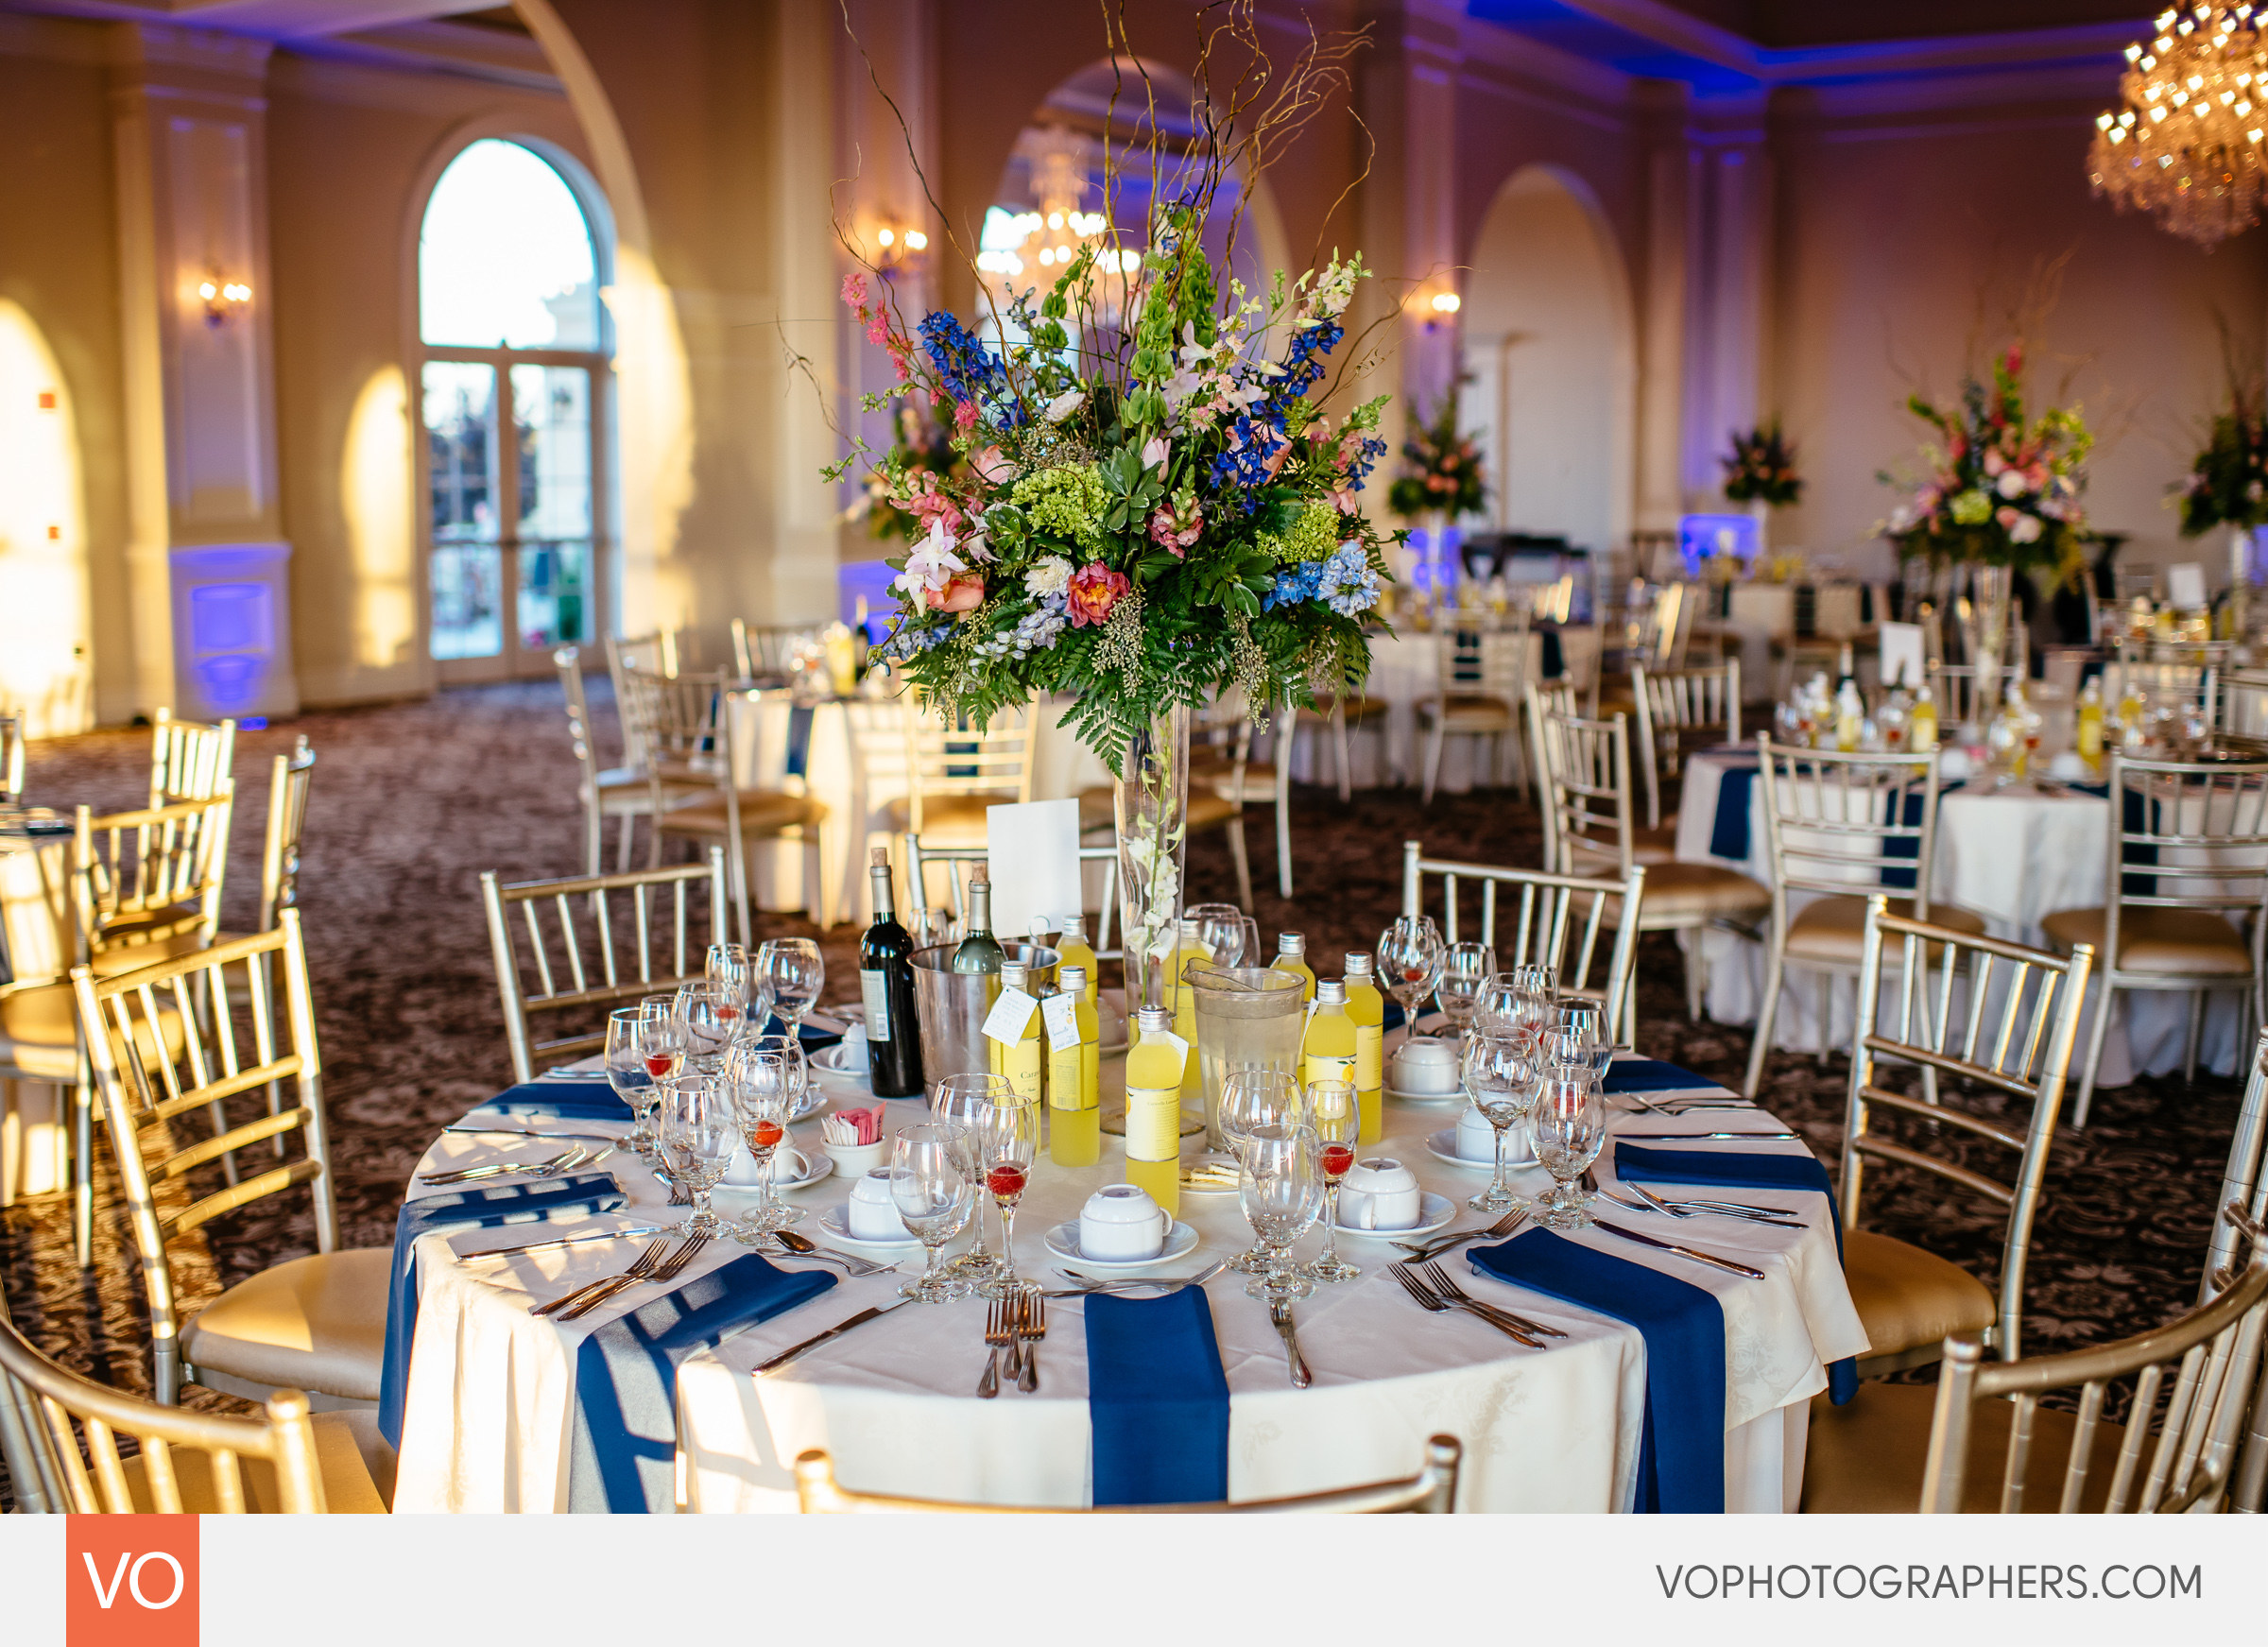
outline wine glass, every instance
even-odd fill
[[[1480,1032],[1512,1036],[1520,1032],[1521,1018],[1521,991],[1511,970],[1494,972],[1484,980],[1475,996],[1472,1020]]]
[[[1505,1181],[1506,1136],[1513,1124],[1524,1119],[1536,1100],[1537,1066],[1530,1043],[1510,1036],[1484,1031],[1469,1039],[1460,1069],[1466,1097],[1493,1127],[1494,1169],[1490,1185],[1469,1200],[1469,1208],[1474,1211],[1503,1213],[1524,1205]]]
[[[989,1120],[980,1142],[985,1186],[1001,1211],[1004,1236],[1000,1273],[977,1288],[986,1297],[1015,1298],[1027,1290],[1027,1284],[1017,1275],[1013,1256],[1013,1225],[1016,1209],[1027,1185],[1040,1144],[1041,1123],[1039,1103],[1030,1095],[1011,1092],[991,1104]]]
[[[1397,918],[1382,935],[1374,952],[1380,979],[1402,1008],[1405,1021],[1405,1037],[1417,1035],[1418,1003],[1435,989],[1440,983],[1447,949],[1437,929],[1429,916],[1407,916]]]
[[[1435,991],[1435,1001],[1452,1026],[1452,1040],[1462,1043],[1466,1025],[1475,1010],[1483,984],[1497,970],[1494,951],[1486,944],[1466,941],[1448,946],[1442,970]]]
[[[816,942],[803,938],[771,939],[760,947],[754,964],[758,985],[769,1001],[771,1011],[786,1021],[788,1034],[799,1036],[802,1020],[816,1002],[824,984],[826,965]]]
[[[1240,1202],[1260,1244],[1265,1261],[1246,1280],[1246,1295],[1274,1303],[1297,1301],[1313,1294],[1314,1284],[1290,1263],[1289,1248],[1316,1218],[1323,1200],[1323,1182],[1314,1133],[1303,1125],[1266,1125],[1246,1134],[1240,1146],[1243,1171],[1240,1185]]]
[[[1610,1067],[1616,1050],[1606,1031],[1605,1010],[1598,1004],[1578,999],[1564,999],[1555,1010],[1555,1028],[1579,1037],[1585,1047],[1585,1060],[1592,1071],[1595,1078],[1603,1082]]]
[[[694,1210],[682,1227],[686,1235],[713,1236],[723,1227],[710,1203],[713,1190],[723,1178],[741,1139],[734,1104],[715,1075],[679,1074],[658,1078],[660,1149],[674,1179],[693,1194]]]
[[[690,1067],[700,1072],[719,1072],[723,1056],[740,1025],[740,1004],[731,986],[703,981],[681,984],[676,994],[675,1013],[685,1026],[687,1040],[686,1055]]]
[[[1258,924],[1234,905],[1217,902],[1190,905],[1182,912],[1186,918],[1198,922],[1200,938],[1211,954],[1213,965],[1223,968],[1260,967]]]
[[[609,1082],[616,1095],[629,1107],[637,1122],[634,1130],[624,1142],[642,1155],[651,1142],[646,1118],[656,1096],[640,1040],[639,1026],[644,1017],[643,1008],[632,1004],[609,1011],[604,1056]]]
[[[715,943],[709,946],[704,966],[704,976],[708,982],[724,986],[730,994],[732,1009],[736,1015],[744,1015],[750,1003],[753,986],[753,962],[748,951],[738,943]]]
[[[1557,975],[1555,967],[1536,963],[1529,963],[1512,969],[1514,986],[1519,994],[1519,1009],[1521,1027],[1533,1034],[1540,1031],[1550,1021],[1557,1003]]]
[[[1606,1138],[1606,1108],[1599,1086],[1587,1068],[1555,1066],[1545,1072],[1528,1121],[1538,1158],[1555,1181],[1535,1214],[1538,1223],[1562,1230],[1581,1228],[1591,1223],[1590,1197],[1577,1183],[1599,1155]]]
[[[993,1106],[1012,1099],[1013,1088],[1006,1075],[970,1072],[941,1077],[929,1104],[933,1120],[960,1128],[960,1137],[954,1146],[955,1155],[974,1197],[983,1185],[985,1173],[983,1140],[990,1123]],[[1002,1261],[987,1247],[982,1199],[974,1200],[975,1238],[970,1249],[952,1261],[951,1271],[959,1279],[981,1282],[998,1275]]]
[[[943,1264],[942,1248],[965,1227],[978,1204],[976,1191],[962,1166],[968,1133],[965,1127],[931,1122],[901,1129],[893,1140],[890,1185],[893,1202],[902,1221],[924,1247],[926,1262],[922,1275],[901,1287],[902,1296],[926,1302],[944,1302],[967,1295],[971,1283],[952,1274]]]
[[[777,1149],[786,1140],[788,1122],[799,1094],[786,1055],[775,1050],[761,1050],[743,1042],[730,1054],[727,1076],[740,1131],[759,1168],[756,1202],[736,1224],[731,1233],[744,1244],[756,1244],[773,1232],[800,1221],[802,1210],[781,1203],[773,1192],[773,1174]]]
[[[756,1051],[778,1054],[786,1059],[792,1101],[787,1119],[792,1122],[802,1117],[806,1110],[811,1084],[808,1056],[799,1038],[785,1033],[744,1037],[739,1043]]]
[[[656,1083],[679,1072],[687,1049],[687,1033],[683,1022],[674,1014],[674,998],[661,998],[662,1004],[657,1007],[655,998],[648,998],[638,1009],[636,1036],[639,1058],[649,1079],[643,1101],[634,1093],[626,1094],[637,1111],[638,1124],[630,1140],[633,1148],[649,1158],[659,1158],[655,1136],[648,1120],[660,1095]]]
[[[1306,1096],[1307,1125],[1315,1133],[1317,1160],[1325,1190],[1324,1224],[1326,1234],[1324,1252],[1305,1267],[1305,1274],[1316,1280],[1335,1283],[1359,1278],[1360,1269],[1337,1257],[1335,1244],[1340,1182],[1355,1161],[1361,1121],[1356,1092],[1351,1084],[1339,1081],[1318,1081],[1310,1085]]]
[[[1303,1118],[1304,1099],[1299,1084],[1287,1072],[1263,1066],[1246,1065],[1230,1069],[1225,1073],[1218,1114],[1218,1127],[1223,1150],[1241,1166],[1241,1145],[1245,1137],[1257,1128],[1272,1125],[1290,1127],[1298,1124]],[[1228,1261],[1230,1269],[1249,1275],[1264,1267],[1265,1250],[1258,1244]]]

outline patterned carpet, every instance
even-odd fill
[[[343,1236],[350,1245],[387,1244],[404,1179],[436,1131],[509,1077],[475,877],[487,867],[517,880],[575,871],[580,827],[558,686],[548,681],[451,691],[427,701],[309,715],[240,737],[236,768],[241,790],[227,925],[249,928],[268,761],[303,733],[318,751],[301,885],[325,1059]],[[2096,1343],[2166,1320],[2192,1297],[2239,1092],[2233,1079],[2171,1076],[2100,1094],[2088,1131],[2057,1140],[2030,1268],[2028,1346],[2037,1350]],[[1299,788],[1294,798],[1297,898],[1277,900],[1272,830],[1263,811],[1250,831],[1262,931],[1304,930],[1310,956],[1327,975],[1347,948],[1369,948],[1400,905],[1400,843],[1420,839],[1430,855],[1521,865],[1539,860],[1538,815],[1505,791],[1439,798],[1429,811],[1411,790],[1361,791],[1346,805],[1328,790]],[[65,1362],[133,1390],[147,1388],[146,1329],[128,1241],[106,1175],[96,1267],[83,1278],[71,1259],[66,1211],[53,1197],[0,1214],[0,1280],[18,1323]],[[1938,1181],[1890,1169],[1869,1177],[1868,1222],[1991,1277],[2002,1227],[1992,1209]],[[314,1249],[303,1194],[220,1219],[180,1243],[176,1272],[188,1309],[239,1277]],[[1747,1030],[1685,1021],[1680,957],[1669,938],[1647,940],[1641,962],[1641,1050],[1735,1084],[1750,1047]],[[40,804],[127,808],[146,796],[147,733],[117,731],[34,746],[29,794]],[[1846,1062],[1775,1055],[1764,1099],[1832,1164],[1840,1143]],[[1189,897],[1234,899],[1227,842],[1217,832],[1192,844]],[[826,935],[830,1000],[853,999],[854,929]],[[602,751],[617,747],[603,677],[592,682]],[[764,917],[762,936],[812,932],[798,918]]]

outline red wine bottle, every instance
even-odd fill
[[[919,1097],[923,1086],[912,957],[913,940],[894,916],[892,872],[886,849],[875,848],[871,853],[870,877],[873,889],[874,920],[862,938],[859,961],[872,1091],[877,1098]]]

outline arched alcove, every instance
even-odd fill
[[[1469,427],[1484,428],[1484,454],[1492,478],[1489,519],[1500,529],[1565,536],[1571,542],[1600,552],[1627,538],[1632,509],[1635,435],[1636,342],[1627,274],[1612,233],[1588,186],[1559,168],[1538,164],[1521,169],[1499,190],[1469,256],[1462,314],[1463,368],[1469,376],[1459,410]]]
[[[79,448],[70,395],[40,327],[19,304],[0,299],[0,712],[22,712],[32,738],[84,732],[92,724],[89,582]]]

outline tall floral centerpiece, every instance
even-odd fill
[[[1920,559],[1933,571],[1967,571],[1970,588],[1962,626],[1971,662],[1976,666],[1976,718],[1986,722],[1998,702],[1999,668],[2008,653],[2014,572],[2052,572],[2055,582],[2069,581],[2083,570],[2085,462],[2093,439],[2076,404],[2028,415],[2023,391],[2024,352],[2019,342],[1992,360],[1989,381],[1966,379],[1958,403],[1942,407],[1916,393],[1907,407],[1935,434],[1920,450],[1925,477],[1917,484],[1882,471],[1878,479],[1910,491],[1878,528],[1892,539],[1903,559]]]
[[[1761,561],[1766,555],[1770,509],[1793,505],[1799,500],[1803,484],[1796,470],[1795,447],[1786,438],[1778,419],[1745,432],[1733,431],[1729,455],[1719,459],[1726,475],[1722,490],[1728,501],[1747,503],[1758,528],[1757,558]]]
[[[2249,388],[2232,378],[2228,402],[2211,420],[2208,440],[2194,461],[2190,477],[2175,489],[2184,536],[2199,536],[2218,525],[2229,528],[2232,613],[2237,637],[2243,638],[2247,625],[2253,530],[2268,522],[2268,416],[2263,416],[2262,392],[2257,384]]]
[[[1486,493],[1482,461],[1474,439],[1459,431],[1458,397],[1453,385],[1428,420],[1412,417],[1410,432],[1401,448],[1402,470],[1388,489],[1388,507],[1406,520],[1429,519],[1429,558],[1435,594],[1438,595],[1440,561],[1448,523],[1483,507]]]

